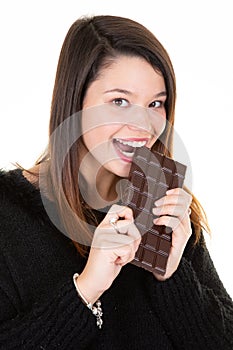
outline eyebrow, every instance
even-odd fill
[[[115,89],[112,89],[104,91],[104,93],[110,93],[115,92],[122,93],[128,95],[133,95],[133,93],[127,90],[118,88],[113,88]],[[160,93],[154,95],[155,98],[166,96],[167,96],[167,95],[166,91],[163,91],[159,92]]]

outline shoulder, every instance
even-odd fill
[[[7,225],[8,226],[13,223],[18,224],[28,220],[29,218],[33,218],[33,220],[39,220],[45,217],[44,207],[41,198],[40,191],[27,180],[23,175],[21,169],[16,169],[12,170],[7,170],[9,171],[0,170],[0,216],[1,226]]]
[[[29,201],[34,201],[34,202],[38,201],[39,194],[39,190],[34,187],[23,175],[21,169],[15,169],[13,170],[7,170],[9,171],[0,170],[0,197],[1,205],[4,200],[5,204],[10,203],[24,207],[25,205],[27,206]],[[1,207],[2,210],[2,204]]]
[[[0,188],[1,194],[6,194],[10,195],[17,194],[24,191],[23,188],[30,186],[28,182],[24,177],[21,169],[17,168],[18,169],[10,170],[6,170],[0,169]]]
[[[19,177],[22,173],[20,169],[10,170],[6,170],[0,169],[0,185],[1,195],[4,191],[4,193],[10,189],[15,185],[15,181],[17,177]]]

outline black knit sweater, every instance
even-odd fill
[[[110,288],[101,296],[104,323],[102,329],[97,328],[95,318],[87,307],[80,301],[73,284],[72,277],[75,272],[80,273],[85,265],[85,259],[80,256],[70,240],[56,229],[50,221],[43,207],[39,191],[23,177],[20,170],[0,172],[0,349],[8,350],[13,349],[86,349],[127,350],[146,349],[167,350],[173,349],[184,350],[221,349],[226,350],[233,349],[233,303],[220,281],[205,245],[203,237],[198,245],[193,246],[194,236],[190,238],[178,269],[171,278],[163,282],[157,281],[152,274],[131,264],[125,266]]]

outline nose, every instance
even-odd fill
[[[134,130],[139,130],[139,129],[147,132],[151,134],[154,134],[154,129],[153,127],[149,109],[139,106],[133,106],[132,111],[131,109],[130,114],[127,125],[129,129]]]
[[[141,125],[137,125],[139,126],[135,125],[127,124],[128,129],[134,131],[143,131],[150,134],[151,137],[154,133],[152,127],[145,127]]]

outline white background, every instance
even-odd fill
[[[207,242],[217,270],[228,292],[233,296],[233,280],[232,275],[233,255],[232,246],[233,242],[232,215],[233,180],[231,163],[232,153],[233,57],[232,49],[233,45],[232,36],[233,28],[231,0],[213,1],[204,0],[188,1],[159,0],[137,2],[124,0],[112,1],[98,1],[92,0],[78,1],[68,0],[60,1],[42,0],[38,1],[24,0],[9,0],[0,2],[0,42],[1,46],[0,67],[0,167],[10,168],[12,163],[17,162],[26,167],[30,167],[46,146],[51,97],[58,57],[63,40],[71,24],[80,16],[88,14],[108,14],[125,16],[137,20],[149,28],[163,44],[169,53],[176,71],[178,92],[176,119],[176,131],[184,143],[190,160],[189,175],[193,177],[188,184],[206,210],[212,231],[212,239]]]

